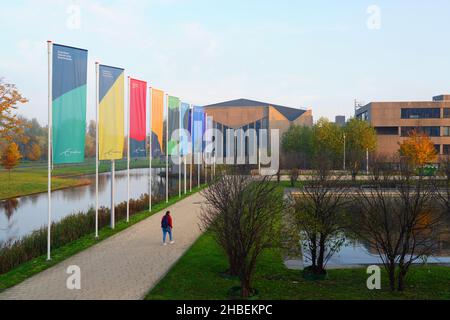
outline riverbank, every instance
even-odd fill
[[[167,204],[165,200],[153,205],[152,212],[144,211],[134,214],[130,218],[129,224],[123,219],[117,222],[115,230],[111,230],[109,227],[105,227],[100,230],[98,239],[96,239],[94,233],[90,233],[74,241],[53,250],[52,253],[52,261],[46,261],[46,256],[44,255],[26,262],[6,273],[0,276],[0,292],[12,287],[41,272],[48,269],[73,256],[83,251],[101,243],[102,241],[120,233],[125,230],[160,212],[197,193],[206,186],[202,186],[193,190],[192,192],[182,196],[181,198],[176,195],[172,196]],[[157,226],[159,228],[159,220]],[[158,232],[158,240],[160,236]],[[180,211],[182,215],[184,213]]]
[[[46,192],[48,187],[47,167],[41,163],[33,167],[28,166],[24,166],[9,172],[4,170],[0,170],[0,200],[5,200],[39,193]],[[90,184],[89,180],[83,178],[83,176],[95,174],[95,162],[90,161],[84,164],[76,165],[55,166],[52,175],[52,190],[59,190],[74,187],[84,186]],[[145,159],[139,159],[131,162],[130,169],[149,168],[149,162]],[[102,162],[99,167],[99,173],[110,172],[111,165],[109,162]],[[127,169],[127,160],[116,162],[116,171],[122,171]],[[155,168],[163,167],[160,162],[155,161],[151,167]]]

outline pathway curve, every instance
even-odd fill
[[[133,300],[142,299],[159,281],[191,246],[201,234],[198,224],[201,207],[205,199],[198,193],[177,203],[170,207],[174,221],[174,228],[175,244],[162,247],[162,238],[160,224],[163,215],[167,209],[92,247],[0,294],[0,300],[107,300]],[[69,276],[66,271],[69,266],[79,266],[81,270],[81,290],[68,290],[66,283]]]

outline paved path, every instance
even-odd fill
[[[174,221],[174,227],[175,245],[162,246],[162,239],[160,223],[165,210],[90,248],[0,294],[0,299],[29,300],[110,300],[114,299],[129,300],[142,299],[170,269],[179,258],[185,253],[201,234],[198,224],[199,216],[204,199],[199,193],[187,198],[170,207]],[[69,276],[66,272],[67,268],[74,265],[81,267],[81,290],[68,290],[66,283]]]

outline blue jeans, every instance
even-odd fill
[[[169,226],[168,228],[162,228],[163,232],[163,241],[165,244],[166,240],[167,234],[169,234],[170,240],[171,241],[173,241],[172,230]]]

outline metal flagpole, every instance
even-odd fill
[[[169,136],[168,138],[169,132],[169,97],[170,96],[166,95],[166,106],[167,114],[166,133],[166,203],[170,202],[169,201]]]
[[[127,223],[129,222],[130,218],[130,158],[131,154],[130,147],[130,141],[131,119],[131,110],[130,95],[131,85],[130,87],[131,81],[129,76],[128,79],[128,91],[127,96],[128,94],[127,100],[128,106],[127,110],[128,116],[128,135],[127,162],[127,219]]]
[[[190,167],[190,192],[192,192],[192,179],[194,159],[193,145],[194,147],[193,134],[194,130],[193,125],[193,111],[192,104],[191,106],[190,104],[191,116],[189,120],[191,124],[190,129],[191,127],[191,131],[190,138],[191,142],[190,159],[191,160]]]
[[[111,163],[111,229],[115,229],[115,160],[112,160]]]
[[[150,145],[149,152],[149,212],[153,211],[152,210],[152,152],[153,154],[152,145],[153,136],[152,127],[152,108],[153,104],[152,97],[152,89],[150,86],[149,91],[150,95],[149,99],[150,103],[149,104],[149,120],[150,132],[150,136],[149,147]]]
[[[187,192],[187,156],[184,156],[184,193],[186,196]]]
[[[99,180],[99,64],[100,63],[96,62],[96,103],[95,101],[96,109],[96,203],[95,224],[95,237],[98,238],[99,236]]]
[[[51,193],[52,181],[51,183],[52,175],[51,171],[52,167],[52,156],[53,158],[52,149],[52,94],[52,73],[53,61],[52,57],[53,53],[53,43],[50,41],[48,41],[48,210],[47,243],[47,260],[51,260],[51,226],[52,220],[51,211],[52,213]]]
[[[179,111],[178,109],[179,115],[179,125],[178,123],[179,128],[179,132],[178,151],[178,174],[179,178],[178,182],[179,192],[179,197],[181,197],[182,172],[181,147],[181,104],[179,104]]]

